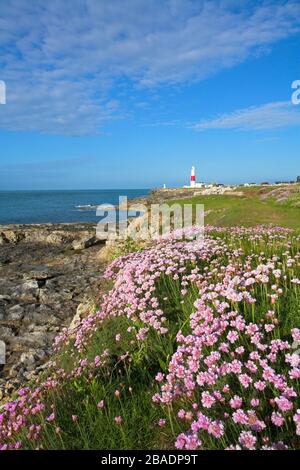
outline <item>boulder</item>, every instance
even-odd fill
[[[50,279],[57,276],[58,274],[49,268],[49,266],[45,265],[39,265],[41,266],[36,266],[35,268],[30,270],[25,274],[25,278],[38,281],[44,281]]]
[[[83,318],[86,318],[95,308],[91,301],[90,303],[82,303],[78,305],[76,313],[71,322],[69,328],[71,331],[76,329],[79,325]]]
[[[39,287],[39,285],[37,281],[35,280],[29,280],[25,282],[22,285],[21,289],[24,291],[30,290],[33,289],[38,289]]]
[[[4,245],[4,244],[8,243],[8,242],[4,236],[4,234],[2,233],[0,233],[0,245]]]
[[[0,302],[2,301],[9,302],[11,299],[11,297],[7,295],[0,295]]]
[[[7,326],[1,326],[0,324],[0,336],[1,340],[6,341],[10,341],[13,336],[14,336],[14,332],[13,329]]]
[[[16,305],[8,309],[8,319],[11,320],[15,321],[19,321],[23,318],[24,312],[24,308],[20,305]]]
[[[20,240],[24,239],[25,236],[23,232],[18,231],[10,229],[6,230],[4,230],[4,231],[0,233],[0,241],[1,239],[0,244],[9,243],[17,244]]]
[[[79,240],[74,240],[72,244],[73,249],[76,251],[85,249],[97,244],[101,243],[102,241],[95,236],[90,237]]]
[[[20,362],[25,366],[27,370],[33,370],[35,366],[35,362],[36,363],[34,354],[32,352],[28,352],[26,353],[22,353],[20,358]]]
[[[21,335],[16,338],[15,337],[13,343],[11,340],[12,346],[15,346],[31,348],[39,347],[37,348],[44,348],[48,341],[50,342],[51,341],[49,337],[46,332],[42,331],[33,331],[35,332],[25,333],[22,337]],[[35,325],[32,327],[36,330],[39,328]]]

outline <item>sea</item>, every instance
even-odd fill
[[[118,205],[120,196],[126,196],[130,199],[146,196],[150,193],[150,189],[109,189],[105,190],[46,190],[24,191],[0,191],[0,224],[4,225],[9,224],[32,224],[86,222],[96,222],[100,220],[96,213],[97,206],[104,204],[109,204]]]

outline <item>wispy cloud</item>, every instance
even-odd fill
[[[222,115],[214,119],[209,120],[205,120],[191,126],[193,129],[201,131],[212,129],[221,129],[254,130],[258,131],[263,130],[269,130],[282,128],[290,126],[300,126],[300,108],[288,102],[274,102],[258,106],[254,106],[243,109],[237,110],[231,113]]]
[[[0,127],[7,129],[81,135],[99,133],[104,122],[125,117],[132,111],[124,98],[124,92],[130,94],[133,88],[167,86],[203,79],[225,68],[232,67],[261,52],[278,41],[300,31],[300,3],[296,0],[253,1],[221,0],[115,0],[111,2],[104,0],[53,0],[49,3],[42,0],[7,0],[0,12],[0,61],[1,79],[7,82],[7,105],[0,107]]]

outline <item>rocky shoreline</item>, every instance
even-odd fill
[[[33,376],[32,374],[42,369],[52,352],[53,339],[62,328],[69,325],[76,313],[82,311],[91,299],[96,299],[100,293],[104,264],[99,253],[105,243],[95,238],[95,223],[74,223],[68,224],[19,225],[0,226],[0,340],[6,344],[6,363],[0,366],[0,400]]]
[[[104,282],[102,276],[105,266],[105,242],[96,238],[96,223],[77,223],[53,224],[37,224],[0,226],[0,340],[6,344],[6,363],[0,366],[0,401],[29,380],[47,366],[47,361],[53,351],[53,339],[64,328],[96,306],[95,302],[101,293],[101,286]],[[159,190],[154,190],[146,197],[128,201],[135,204],[144,203],[148,208],[151,203],[160,203],[179,197],[183,198],[192,196],[190,190]],[[108,252],[113,241],[107,243]],[[131,226],[134,231],[135,218]]]

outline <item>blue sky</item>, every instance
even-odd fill
[[[19,189],[42,189],[140,188],[167,185],[182,185],[187,183],[191,165],[196,165],[198,180],[232,182],[293,179],[300,174],[299,144],[300,136],[300,106],[291,105],[292,82],[300,78],[300,1],[174,0],[55,0],[49,2],[38,0],[7,0],[0,9],[0,80],[5,80],[7,92],[6,105],[0,105],[0,190]]]

